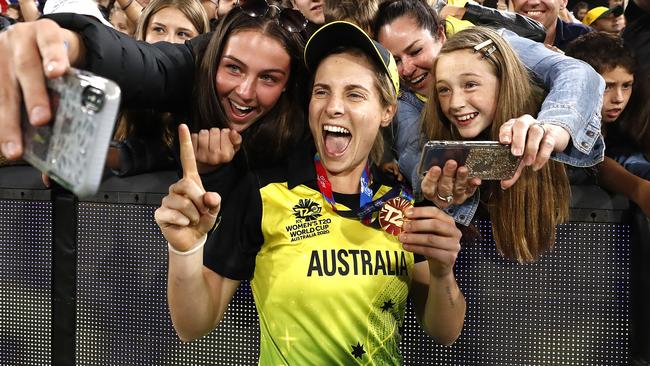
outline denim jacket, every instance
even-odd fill
[[[509,43],[528,69],[545,84],[549,92],[541,107],[537,120],[541,123],[562,126],[570,132],[571,142],[564,151],[552,154],[551,159],[570,165],[580,167],[593,166],[603,160],[605,146],[600,130],[600,114],[605,83],[601,76],[585,63],[547,49],[544,45],[518,36],[509,30],[501,29],[500,33]],[[413,187],[416,197],[421,197],[421,177],[417,173],[421,143],[420,138],[419,120],[425,104],[412,93],[403,91],[398,99],[398,110],[395,119],[396,142],[395,147],[400,168]],[[445,210],[459,223],[467,226],[471,222],[479,204],[479,194],[477,189],[477,193],[461,205],[452,205]]]

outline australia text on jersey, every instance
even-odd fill
[[[312,250],[307,273],[308,278],[313,275],[322,276],[330,276],[339,275],[343,276],[352,275],[393,275],[397,276],[408,275],[405,253],[402,251],[375,250],[374,252],[369,250],[351,249]]]

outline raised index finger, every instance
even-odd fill
[[[183,177],[190,179],[197,183],[202,188],[203,188],[197,167],[191,136],[189,129],[186,124],[180,124],[178,128],[180,147],[180,156],[183,174]]]

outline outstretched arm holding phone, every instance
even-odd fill
[[[73,32],[61,28],[53,20],[43,19],[34,22],[21,23],[11,26],[7,31],[0,33],[0,54],[6,55],[0,58],[0,91],[0,108],[3,112],[0,118],[0,149],[8,159],[13,160],[20,158],[23,152],[20,123],[20,103],[24,102],[30,123],[37,127],[48,123],[52,117],[44,78],[53,79],[63,75],[71,65],[80,65],[84,63],[85,48],[80,36]]]

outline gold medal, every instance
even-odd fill
[[[404,220],[404,212],[409,208],[413,206],[410,201],[402,197],[397,196],[385,202],[379,213],[379,223],[382,229],[388,233],[396,236],[401,233]]]

